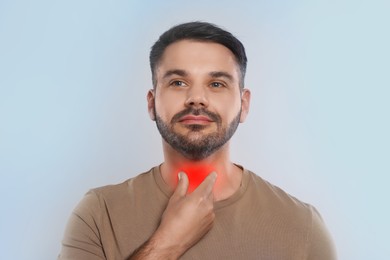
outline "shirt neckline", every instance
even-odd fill
[[[249,182],[249,171],[240,165],[236,164],[234,165],[238,166],[241,170],[242,168],[242,178],[240,186],[231,196],[226,199],[214,202],[214,209],[217,210],[232,204],[241,198],[245,192],[248,186]],[[166,184],[161,175],[160,168],[160,166],[157,166],[152,169],[152,173],[154,177],[156,184],[163,194],[169,199],[173,193],[170,189],[170,187]]]

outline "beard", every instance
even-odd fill
[[[191,107],[178,113],[174,116],[169,124],[163,121],[161,117],[159,117],[155,109],[156,123],[157,127],[163,139],[175,150],[180,153],[185,157],[191,160],[198,161],[208,157],[229,141],[235,132],[238,126],[241,114],[241,109],[235,118],[225,127],[222,126],[222,119],[218,114],[202,109],[195,109]],[[207,127],[207,125],[194,124],[185,126],[189,131],[186,135],[180,134],[174,131],[174,125],[179,122],[180,118],[186,115],[204,115],[209,117],[217,126],[217,132],[202,135],[201,131]],[[199,135],[195,138],[191,138],[191,135],[195,134]]]

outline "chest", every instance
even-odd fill
[[[307,236],[308,231],[306,223],[296,223],[294,219],[287,214],[271,212],[263,212],[255,208],[248,209],[244,212],[241,208],[237,211],[233,210],[224,210],[216,213],[216,219],[213,227],[209,233],[200,241],[183,255],[182,259],[253,259],[284,260],[305,259],[307,247]]]

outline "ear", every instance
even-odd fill
[[[251,93],[249,89],[244,89],[242,90],[241,99],[241,110],[240,123],[243,123],[245,120],[249,112],[250,104]]]
[[[150,89],[147,94],[147,98],[148,110],[149,115],[151,120],[155,121],[156,116],[155,113],[155,94],[154,89]]]

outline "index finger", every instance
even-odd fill
[[[206,196],[210,195],[212,191],[217,177],[217,173],[215,172],[213,172],[209,174],[198,187],[194,190],[192,194],[198,195],[201,196]]]

